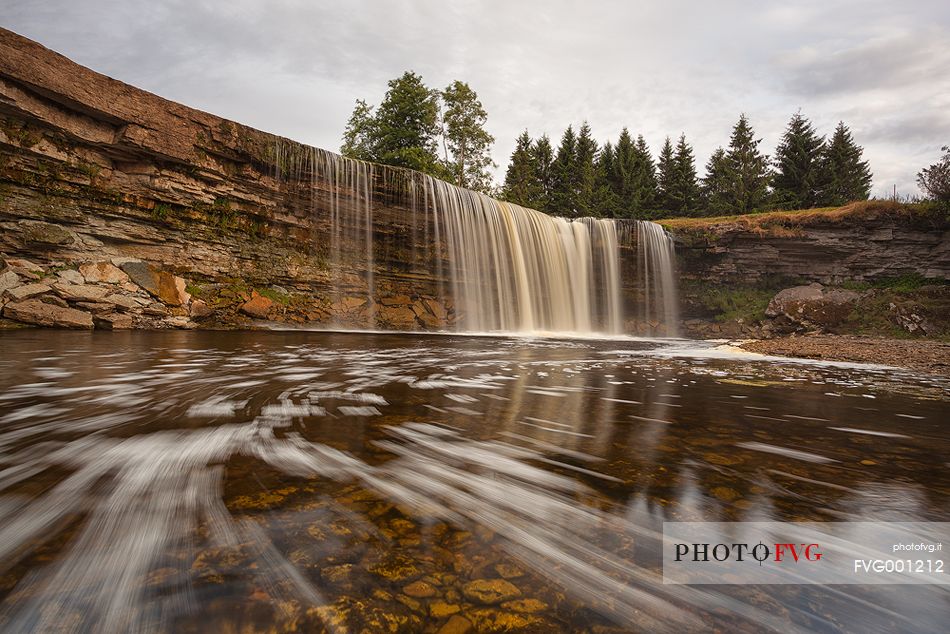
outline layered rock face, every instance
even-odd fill
[[[431,239],[424,218],[416,218],[398,170],[390,170],[387,182],[368,182],[360,193],[375,199],[372,226],[353,226],[365,201],[354,194],[352,184],[319,178],[321,151],[177,104],[95,73],[27,39],[0,28],[0,253],[38,265],[34,275],[50,289],[44,295],[64,299],[52,284],[66,270],[96,284],[113,282],[93,270],[114,267],[128,277],[130,297],[161,303],[174,321],[156,322],[155,315],[134,318],[136,327],[178,326],[199,320],[211,325],[241,325],[257,319],[364,326],[370,318],[380,327],[415,329],[452,323],[453,306],[439,297],[431,249],[420,248]],[[19,320],[24,310],[9,307],[6,317]],[[362,256],[369,240],[374,244],[370,263]],[[386,302],[367,302],[369,284],[375,297]],[[3,303],[19,299],[4,290]],[[24,321],[44,323],[38,316]]]
[[[395,168],[363,170],[356,161],[342,166],[333,155],[177,104],[88,70],[30,40],[0,28],[0,257],[0,308],[6,322],[81,328],[244,327],[263,320],[305,324],[417,330],[453,327],[457,319],[444,232],[416,186],[420,175]],[[950,274],[950,242],[946,226],[881,213],[868,219],[832,216],[806,226],[767,228],[732,221],[698,229],[673,226],[686,321],[711,318],[696,298],[704,289],[740,287],[770,290],[769,298],[783,287],[815,282],[868,281],[911,273],[945,280]],[[649,295],[639,277],[642,266],[636,230],[620,227],[620,273],[627,332],[663,334],[662,325],[650,316],[638,317]],[[895,307],[906,323],[916,322],[916,307]]]

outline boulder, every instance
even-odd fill
[[[76,303],[76,307],[90,312],[95,316],[113,312],[115,309],[115,305],[109,302],[102,301],[100,302],[80,302]]]
[[[427,298],[423,301],[429,310],[441,323],[447,320],[447,311],[441,302],[431,298]]]
[[[132,310],[138,308],[140,304],[135,298],[130,297],[113,293],[105,297],[104,300],[111,303],[124,310]]]
[[[854,304],[861,296],[858,292],[841,289],[828,289],[817,282],[809,285],[794,287],[782,290],[771,299],[766,310],[766,316],[788,323],[795,329],[817,329],[833,327],[844,321],[852,311]]]
[[[45,269],[41,266],[31,261],[21,258],[6,258],[4,261],[7,266],[14,269],[21,269],[36,274],[43,274]]]
[[[50,327],[82,329],[91,329],[94,325],[92,317],[89,313],[71,308],[65,308],[47,303],[34,299],[21,302],[11,302],[4,307],[3,314],[7,318],[26,323]]]
[[[20,225],[24,240],[30,244],[47,247],[64,246],[70,245],[77,241],[73,232],[59,225],[37,221],[20,221]]]
[[[379,308],[378,316],[380,320],[387,323],[392,327],[398,329],[403,329],[414,328],[416,325],[415,313],[407,306],[384,305]]]
[[[476,579],[464,585],[462,589],[463,595],[469,600],[475,603],[486,604],[493,604],[513,599],[521,595],[519,589],[510,582],[503,579]]]
[[[413,302],[410,297],[403,295],[395,295],[397,296],[383,297],[377,301],[384,306],[392,306],[411,305]]]
[[[79,284],[77,285],[85,284],[86,280],[80,272],[72,269],[67,269],[57,273],[57,277],[63,282],[69,284]]]
[[[49,292],[52,288],[45,284],[37,283],[9,288],[6,292],[13,300],[23,300],[38,295]]]
[[[92,283],[102,282],[103,283],[120,284],[125,283],[130,281],[129,276],[123,271],[109,262],[95,262],[81,265],[79,271],[85,280],[85,282]]]
[[[121,261],[120,267],[122,271],[126,273],[133,282],[153,296],[169,305],[178,306],[183,305],[184,281],[168,272],[141,261],[136,260],[130,261]]]
[[[0,274],[0,296],[6,291],[19,285],[20,278],[13,270],[6,270]]]
[[[94,316],[93,320],[96,328],[109,330],[126,329],[130,329],[134,326],[131,315],[116,313],[109,313],[111,314],[99,315]]]
[[[204,300],[193,300],[190,305],[189,310],[190,316],[195,319],[199,319],[210,316],[213,312],[213,310]]]
[[[95,302],[102,299],[109,294],[109,289],[104,287],[80,284],[79,285],[60,283],[54,283],[52,287],[55,292],[61,297],[69,301]]]
[[[248,301],[241,305],[240,311],[250,316],[263,319],[267,317],[273,306],[273,301],[266,297],[262,296],[253,290],[251,297]]]

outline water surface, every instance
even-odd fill
[[[166,332],[88,333],[26,331],[0,334],[0,626],[6,631],[380,631],[433,632],[464,617],[480,631],[725,631],[942,631],[950,614],[948,592],[940,586],[664,586],[657,544],[664,521],[948,521],[948,383],[891,369],[778,361],[711,351],[709,345],[643,340],[558,340],[408,335],[283,332]]]

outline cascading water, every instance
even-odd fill
[[[678,299],[674,271],[675,256],[673,239],[658,223],[639,221],[636,226],[639,257],[638,278],[644,295],[640,304],[641,322],[654,328],[663,327],[667,336],[676,336],[678,332]]]
[[[438,306],[423,316],[434,326],[465,332],[554,332],[619,334],[625,331],[620,268],[620,221],[586,218],[572,220],[554,217],[470,191],[417,172],[350,159],[319,149],[290,144],[275,148],[276,178],[306,189],[297,195],[309,203],[314,222],[314,240],[324,245],[335,325],[342,325],[339,315],[349,315],[348,324],[369,328],[377,326],[378,301],[385,305],[387,289],[378,288],[377,280],[393,272],[374,268],[387,254],[410,268],[402,274],[417,280],[435,277],[432,292]],[[636,241],[640,262],[637,268],[643,295],[638,320],[667,324],[663,334],[674,334],[677,315],[672,241],[659,225],[636,220]],[[383,225],[406,229],[384,234]],[[391,217],[394,208],[404,211],[403,217]]]

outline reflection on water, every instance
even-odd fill
[[[0,376],[0,623],[5,631],[464,631],[468,624],[483,631],[939,631],[950,615],[947,591],[937,586],[663,586],[658,544],[664,521],[948,521],[947,383],[875,369],[728,358],[678,342],[537,340],[432,336],[305,333],[82,333],[4,332]]]

